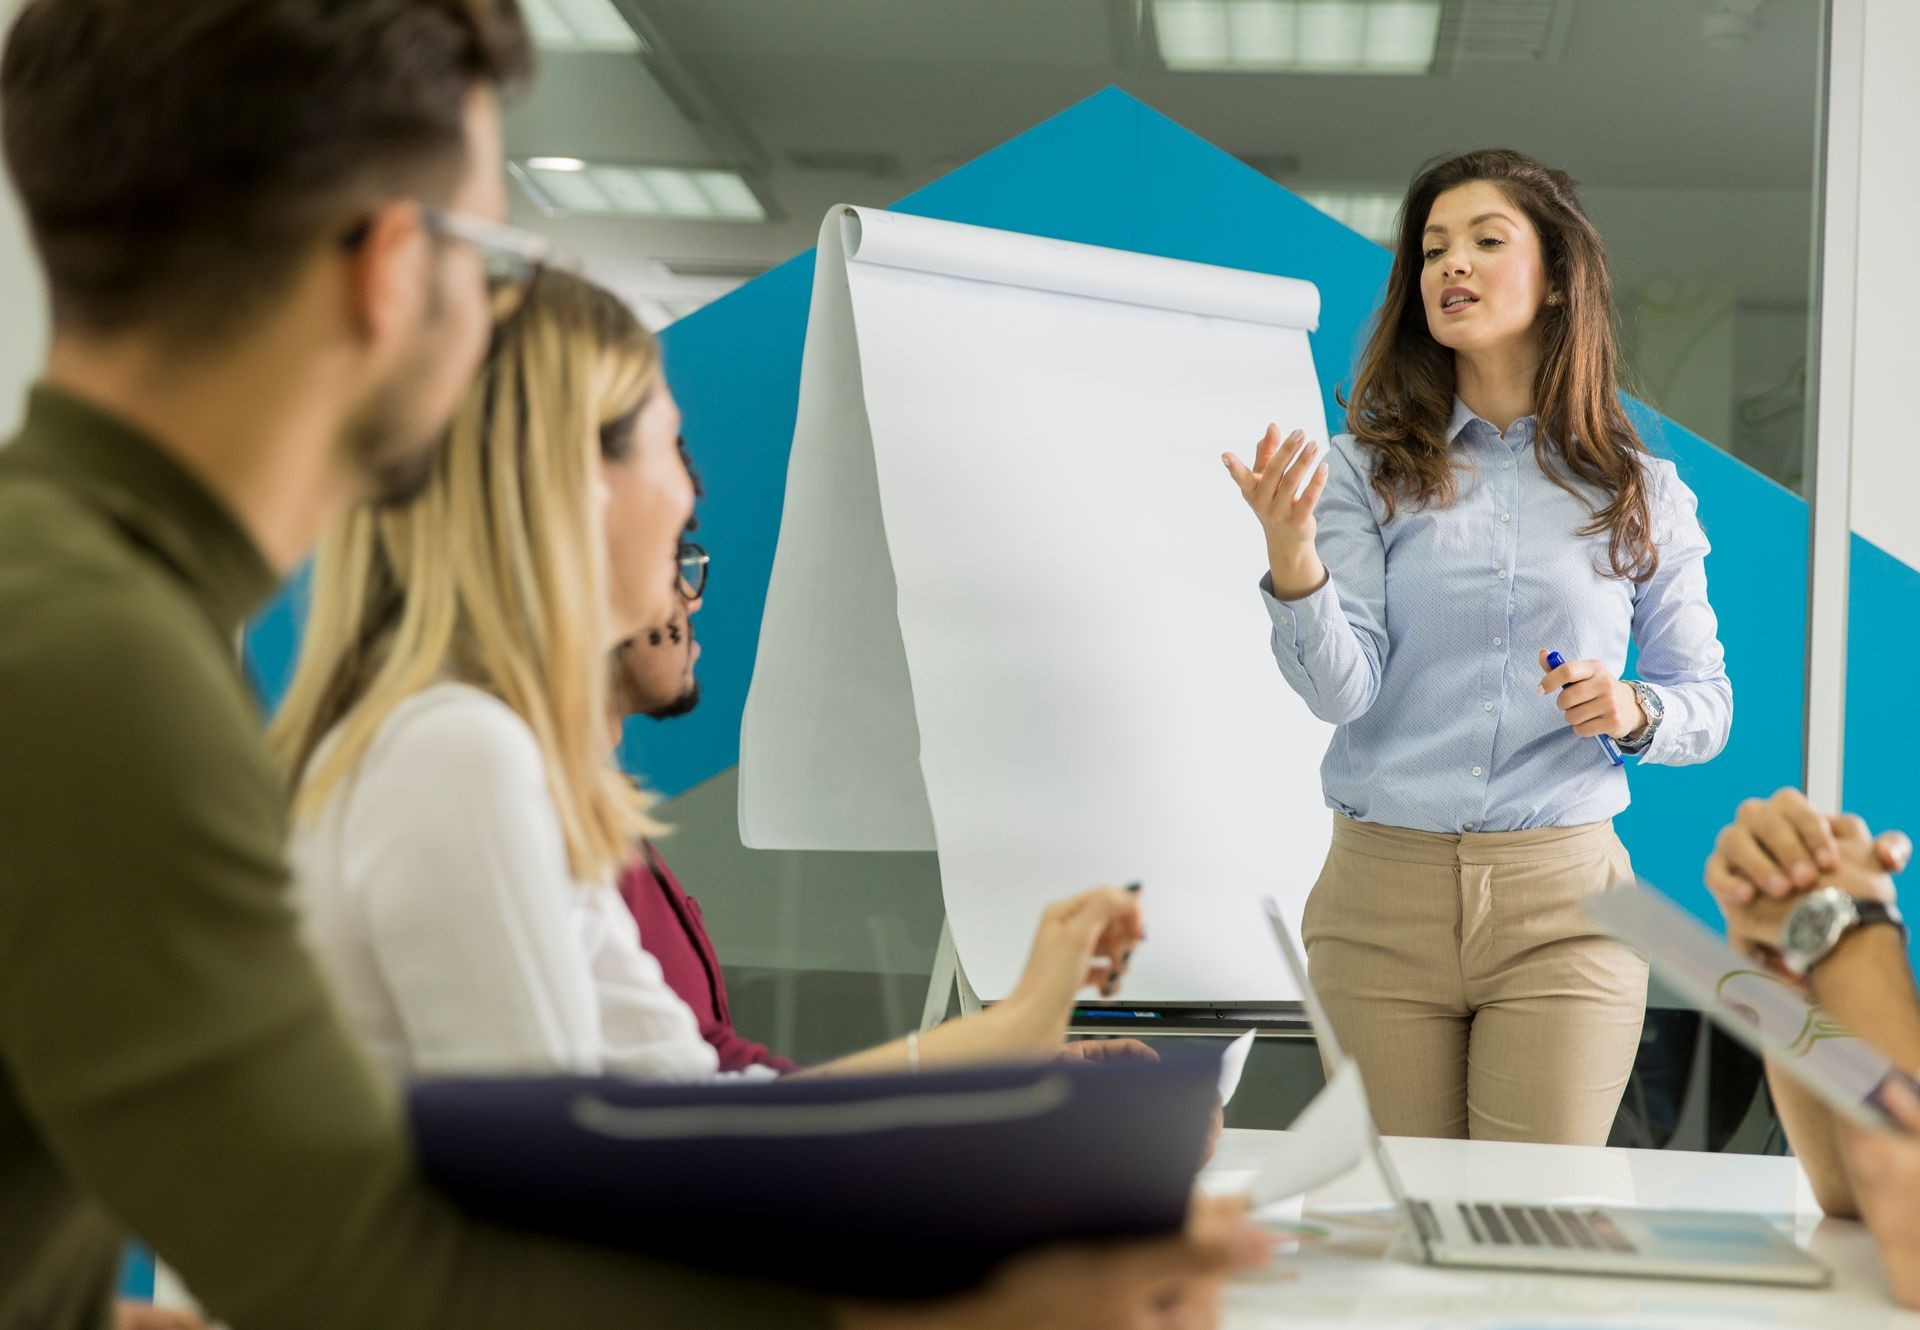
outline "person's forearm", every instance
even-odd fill
[[[1840,1146],[1837,1123],[1833,1112],[1798,1081],[1769,1058],[1765,1068],[1775,1107],[1792,1148],[1808,1178],[1815,1196],[1825,1214],[1841,1218],[1859,1218],[1858,1203]]]
[[[1278,547],[1269,544],[1269,568],[1274,597],[1279,601],[1292,601],[1301,599],[1320,589],[1328,580],[1330,573],[1311,544],[1295,547]]]
[[[1262,588],[1274,627],[1271,643],[1276,662],[1288,684],[1318,719],[1338,726],[1363,716],[1378,697],[1386,646],[1381,636],[1351,619],[1325,568],[1320,577],[1308,594],[1290,599],[1271,573]]]
[[[1908,1074],[1920,1068],[1920,995],[1916,990],[1900,930],[1883,924],[1854,929],[1809,975],[1813,995],[1829,1016],[1882,1054]]]
[[[1680,766],[1707,762],[1720,755],[1731,733],[1733,705],[1732,686],[1724,674],[1711,678],[1680,682],[1648,677],[1643,657],[1640,681],[1654,689],[1664,707],[1665,716],[1640,760],[1655,765]]]
[[[968,1017],[944,1023],[920,1034],[915,1042],[904,1038],[797,1073],[835,1075],[890,1072],[910,1069],[917,1045],[918,1065],[923,1068],[1051,1057],[1062,1047],[1065,1031],[1060,1022],[1038,1019],[1010,1000]]]

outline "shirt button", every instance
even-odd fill
[[[1483,711],[1490,713],[1493,709],[1493,704],[1490,702],[1483,702]]]
[[[1498,580],[1506,580],[1508,575],[1506,570],[1503,569],[1498,571],[1496,575]]]
[[[1483,769],[1478,766],[1474,766],[1471,774],[1475,777],[1480,777],[1483,773]]]
[[[1474,824],[1469,822],[1470,823],[1464,823],[1462,829],[1465,832],[1472,832],[1474,829]]]
[[[1492,644],[1497,647],[1503,645],[1503,638],[1497,635],[1492,638]]]
[[[1505,470],[1511,469],[1512,464],[1511,459],[1506,459],[1502,461],[1502,469]]]
[[[1501,513],[1499,519],[1502,523],[1506,523],[1510,521],[1510,513]]]

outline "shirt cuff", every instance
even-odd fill
[[[1270,572],[1262,575],[1258,584],[1276,634],[1281,641],[1294,645],[1320,640],[1332,623],[1342,620],[1342,611],[1329,573],[1319,588],[1298,600],[1283,601],[1275,597]]]

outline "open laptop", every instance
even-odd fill
[[[1455,1197],[1413,1198],[1404,1186],[1368,1109],[1364,1123],[1371,1150],[1390,1194],[1406,1215],[1417,1255],[1424,1264],[1446,1267],[1503,1269],[1817,1287],[1831,1282],[1830,1272],[1772,1224],[1755,1215],[1635,1208],[1589,1203],[1562,1204]],[[1277,903],[1269,898],[1265,904],[1272,930],[1311,1019],[1324,1061],[1332,1070],[1346,1061]]]

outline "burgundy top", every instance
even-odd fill
[[[723,972],[696,901],[686,893],[650,842],[642,842],[642,854],[622,875],[618,889],[637,923],[642,945],[660,964],[667,984],[694,1011],[702,1036],[717,1050],[721,1071],[738,1071],[758,1064],[784,1075],[799,1070],[796,1064],[741,1036],[732,1026]]]

